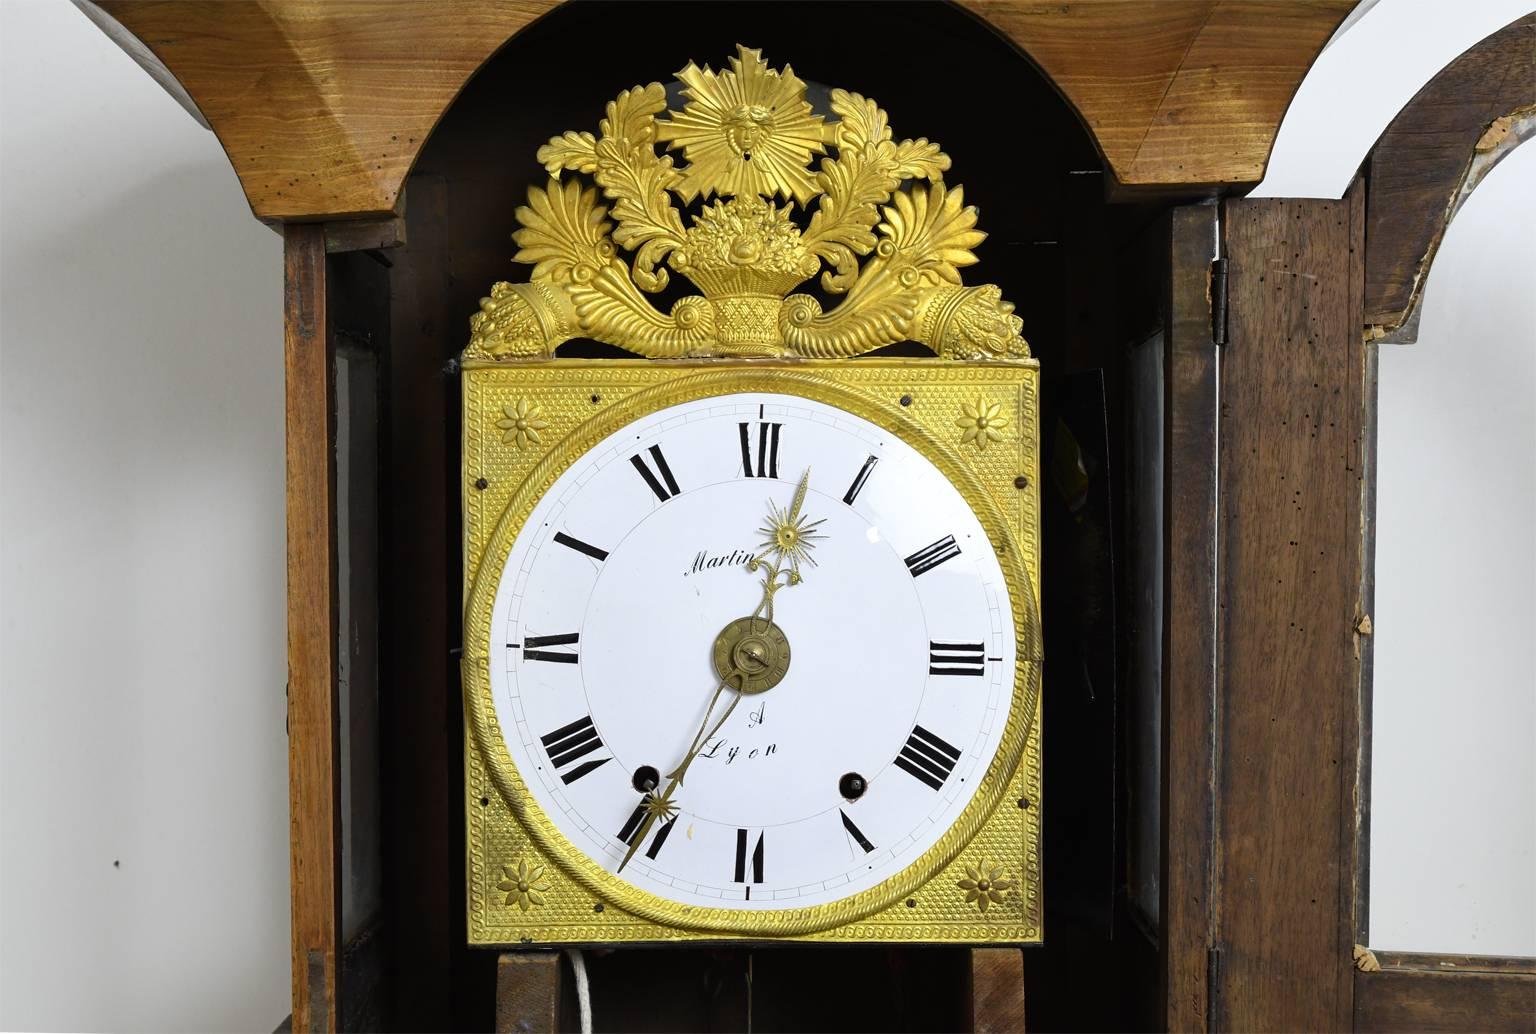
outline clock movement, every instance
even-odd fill
[[[518,211],[517,261],[533,265],[528,283],[497,283],[475,317],[464,363],[466,796],[470,941],[487,944],[766,939],[1019,942],[1041,940],[1037,369],[1000,289],[961,281],[982,235],[937,143],[896,139],[876,102],[836,88],[818,111],[801,80],[742,46],[723,73],[689,64],[676,103],[659,83],[620,92],[594,132],[564,132],[537,153],[550,178]],[[623,361],[556,357],[569,339],[605,341],[644,358]],[[927,346],[929,358],[866,354],[907,340]],[[673,273],[699,290],[679,295]]]

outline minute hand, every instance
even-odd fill
[[[615,872],[622,872],[659,817],[668,812],[670,799],[678,786],[682,784],[685,773],[702,748],[714,735],[733,711],[740,698],[739,692],[717,721],[711,727],[710,719],[724,691],[730,686],[723,678],[712,696],[702,724],[682,762],[668,775],[669,783],[660,798],[648,794],[645,801],[646,814],[642,824],[633,836],[628,851]]]

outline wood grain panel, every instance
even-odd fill
[[[289,781],[293,974],[293,1031],[337,1029],[337,968],[340,926],[338,797],[339,791],[336,630],[337,626],[333,376],[327,321],[326,256],[323,226],[294,224],[285,232],[285,364]]]
[[[1453,1034],[1480,1032],[1536,1032],[1536,974],[1515,972],[1438,972],[1410,969],[1355,973],[1354,1030],[1363,1034],[1378,1032],[1447,1032]]]
[[[495,1031],[499,1034],[553,1034],[560,1030],[561,978],[561,957],[556,952],[510,952],[499,955],[497,965]]]
[[[1354,925],[1355,777],[1359,743],[1358,662],[1353,645],[1359,586],[1364,350],[1360,328],[1359,189],[1339,201],[1239,201],[1226,203],[1223,232],[1228,271],[1227,343],[1221,355],[1217,751],[1214,863],[1217,971],[1213,979],[1212,1030],[1339,1030],[1352,1023],[1351,957]]]
[[[1370,193],[1367,217],[1365,321],[1391,332],[1408,322],[1472,165],[1477,145],[1492,121],[1536,104],[1536,17],[1535,13],[1520,19],[1463,53],[1425,85],[1394,119],[1372,149],[1368,162]]]
[[[1218,4],[1215,0],[1178,0],[1148,5],[1134,0],[1051,5],[1003,0],[961,0],[961,4],[1019,46],[1054,83],[1083,119],[1115,174],[1123,180],[1132,179],[1136,156],[1193,40]],[[1092,52],[1084,48],[1091,40]]]
[[[1536,958],[1451,954],[1435,954],[1377,951],[1372,953],[1380,970],[1384,972],[1403,971],[1424,971],[1444,973],[1506,973],[1536,976]]]
[[[447,18],[436,0],[97,0],[98,20],[157,77],[177,81],[222,142],[256,215],[268,221],[387,217],[394,209],[404,180],[428,135],[471,75],[512,35],[553,8],[558,0],[458,0]],[[1096,0],[1046,5],[1027,0],[961,0],[963,6],[997,29],[1039,66],[1082,116],[1118,182],[1130,186],[1250,184],[1260,179],[1281,118],[1306,70],[1356,0]],[[693,17],[705,8],[683,6],[668,17]],[[658,80],[674,69],[658,68]]]
[[[1215,689],[1217,384],[1218,356],[1212,332],[1211,289],[1217,210],[1214,205],[1175,208],[1171,214],[1164,368],[1164,627],[1162,785],[1163,836],[1160,883],[1162,1016],[1168,1030],[1206,1030],[1207,962],[1210,941],[1212,722]]]
[[[1025,1030],[1025,989],[1022,951],[1016,947],[974,948],[970,950],[971,992],[971,1030],[977,1034],[1022,1034]]]
[[[103,0],[97,5],[146,46],[184,88],[222,143],[257,217],[266,220],[313,220],[323,218],[386,218],[393,213],[404,179],[435,124],[471,75],[512,35],[555,6],[557,0],[465,0],[448,5],[428,0]]]
[[[1280,122],[1308,68],[1355,2],[1277,3],[1266,0],[1215,3],[1171,77],[1126,172],[1119,177],[1124,185],[1256,183],[1262,179]]]
[[[960,0],[964,5],[1011,39],[1049,76],[1087,124],[1116,179],[1125,186],[1252,183],[1261,179],[1280,122],[1304,74],[1356,0],[1288,0],[1284,2],[1216,0],[1105,0],[1049,5],[1017,0]]]
[[[384,368],[386,422],[382,430],[381,483],[389,487],[381,500],[381,745],[390,762],[383,774],[384,798],[385,907],[392,937],[388,963],[398,975],[388,988],[390,1021],[400,1029],[470,1029],[490,1022],[472,1011],[490,1002],[490,986],[465,978],[460,964],[465,942],[463,814],[454,804],[462,800],[463,730],[454,646],[458,646],[462,600],[458,572],[460,524],[450,502],[456,497],[458,383],[441,372],[462,338],[463,318],[446,287],[457,275],[466,247],[450,203],[451,192],[441,178],[418,175],[411,180],[410,245],[391,253],[390,342]]]

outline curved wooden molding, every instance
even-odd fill
[[[404,181],[433,127],[470,77],[509,38],[555,6],[559,0],[381,0],[100,0],[97,6],[146,47],[186,91],[224,147],[256,216],[267,221],[308,221],[338,218],[384,219],[393,214]]]
[[[405,179],[430,132],[470,76],[513,35],[555,6],[558,0],[386,0],[179,0],[97,0],[92,16],[126,47],[146,50],[139,63],[178,82],[226,149],[256,216],[268,221],[387,217],[394,209]],[[1118,183],[1127,187],[1226,187],[1260,180],[1280,121],[1304,73],[1356,0],[1084,0],[1046,5],[1029,0],[961,0],[961,5],[1013,42],[1050,78],[1083,119]]]
[[[1431,264],[1450,221],[1470,193],[1493,166],[1536,129],[1536,13],[1518,20],[1463,53],[1425,85],[1392,121],[1367,158],[1368,184],[1364,321],[1386,340],[1406,343],[1416,339],[1418,307]]]
[[[1357,0],[1158,0],[1107,0],[1046,4],[1016,0],[958,0],[1012,41],[1046,74],[1083,119],[1116,179],[1125,187],[1225,186],[1261,181],[1280,122],[1306,72]]]

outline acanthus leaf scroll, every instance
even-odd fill
[[[966,286],[959,270],[976,262],[973,250],[985,237],[960,187],[943,182],[951,159],[927,139],[895,141],[886,113],[871,99],[839,89],[830,91],[831,122],[811,110],[804,84],[789,67],[769,69],[758,51],[740,46],[728,69],[718,73],[692,64],[678,73],[687,102],[674,113],[660,83],[625,90],[608,107],[596,133],[567,131],[541,147],[536,156],[551,178],[517,210],[516,261],[533,266],[528,283],[498,282],[473,318],[466,359],[548,358],[563,341],[584,336],[651,358],[725,356],[833,358],[854,356],[902,341],[919,341],[944,358],[1027,358],[1021,320],[995,285]],[[699,289],[662,313],[646,296],[667,288],[674,272]],[[820,274],[820,287],[838,303],[828,311],[798,287]],[[703,205],[685,226],[681,206],[697,200]]]

